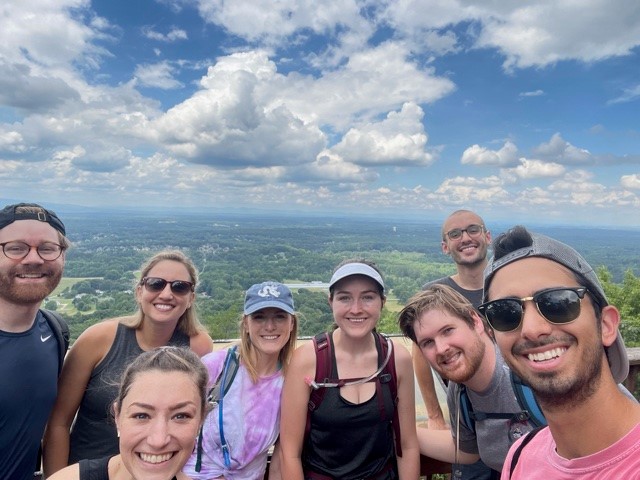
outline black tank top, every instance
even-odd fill
[[[339,388],[328,388],[320,405],[311,415],[311,428],[303,449],[303,467],[305,471],[310,470],[339,480],[350,480],[374,477],[392,462],[395,458],[392,421],[395,406],[388,383],[382,383],[382,390],[385,414],[385,419],[382,418],[377,393],[361,404],[354,404],[341,397]],[[333,378],[338,378],[333,339],[330,335],[332,346],[332,360],[331,374]],[[377,335],[376,346],[378,353],[378,367],[384,361]]]

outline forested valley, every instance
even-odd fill
[[[200,270],[197,292],[197,312],[214,339],[235,338],[245,291],[251,284],[269,280],[291,283],[328,281],[335,266],[345,258],[364,258],[374,261],[382,271],[390,294],[379,329],[388,333],[397,332],[395,313],[426,282],[455,272],[453,262],[440,251],[440,228],[439,224],[375,218],[357,218],[297,217],[237,214],[201,216],[154,213],[102,212],[98,214],[76,213],[64,217],[72,247],[68,252],[64,278],[56,292],[46,301],[45,306],[59,311],[70,323],[73,339],[94,322],[136,311],[133,289],[138,279],[140,265],[162,249],[179,249],[189,256]],[[575,247],[598,271],[611,302],[622,310],[623,333],[628,346],[640,346],[640,253],[636,247],[640,242],[640,231],[554,227],[538,228],[528,225],[532,230],[548,234]],[[326,329],[332,322],[326,291],[320,288],[301,288],[294,291],[295,306],[300,313],[300,335],[309,336]],[[495,236],[512,225],[487,225]]]

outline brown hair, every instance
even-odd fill
[[[177,347],[163,346],[144,352],[135,358],[123,374],[118,394],[115,401],[116,412],[121,412],[124,399],[128,394],[134,381],[139,374],[151,371],[167,372],[179,372],[186,373],[193,381],[199,394],[202,419],[206,414],[206,391],[208,380],[208,372],[199,357],[189,349]]]
[[[415,343],[417,342],[414,326],[416,322],[420,321],[420,317],[426,312],[436,309],[445,311],[452,315],[457,317],[464,321],[470,328],[474,328],[474,314],[479,315],[483,322],[486,332],[492,337],[491,331],[483,317],[476,311],[471,303],[461,294],[449,286],[441,284],[435,284],[416,294],[410,298],[408,303],[401,311],[398,316],[398,325],[403,334]]]

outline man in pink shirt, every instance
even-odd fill
[[[496,339],[503,356],[513,371],[532,387],[549,425],[524,437],[511,447],[502,471],[502,479],[546,478],[551,479],[640,479],[640,405],[624,394],[617,385],[627,377],[629,367],[626,350],[618,329],[620,318],[619,310],[608,303],[601,284],[591,266],[571,247],[545,236],[530,232],[518,225],[497,238],[493,243],[494,257],[484,272],[484,302],[479,308],[495,331]]]

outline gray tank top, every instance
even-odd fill
[[[71,430],[69,464],[76,463],[83,459],[96,459],[119,454],[119,447],[116,428],[111,409],[117,395],[121,376],[124,370],[132,360],[143,352],[137,342],[135,329],[118,324],[115,338],[110,350],[105,357],[96,367],[91,375],[84,394],[75,420]],[[190,337],[176,328],[167,345],[189,348],[190,344]]]

